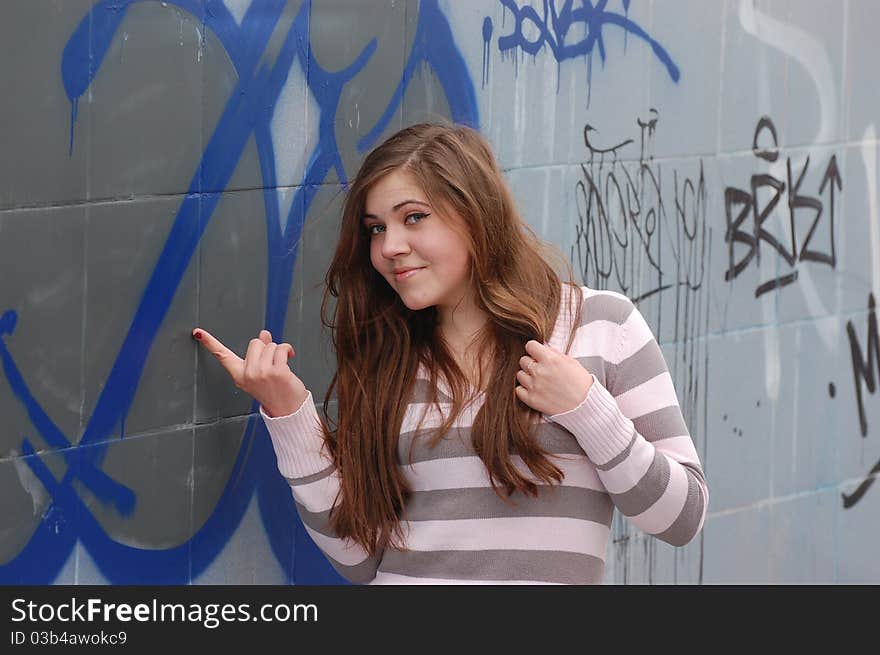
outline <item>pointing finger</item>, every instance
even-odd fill
[[[215,337],[205,330],[200,328],[195,328],[192,333],[194,338],[201,342],[204,347],[213,355],[217,358],[220,363],[236,381],[240,378],[244,368],[244,361]]]

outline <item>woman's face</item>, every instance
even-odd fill
[[[363,223],[370,239],[370,252],[372,265],[388,282],[409,309],[417,310],[437,305],[441,308],[453,308],[468,292],[469,255],[464,239],[449,226],[454,223],[464,228],[464,220],[456,212],[440,210],[428,204],[427,197],[410,173],[397,169],[376,182],[367,193]],[[400,272],[408,269],[419,269],[409,272]]]

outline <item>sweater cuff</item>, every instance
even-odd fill
[[[324,440],[319,417],[310,390],[300,408],[291,414],[279,417],[269,417],[261,405],[259,410],[265,424],[275,451],[279,470],[285,478],[300,478],[309,476],[324,470],[333,463],[322,451]]]
[[[574,409],[547,417],[552,421],[564,427],[573,434],[591,461],[598,466],[608,463],[624,451],[632,441],[635,430],[634,424],[620,410],[613,396],[598,381],[593,374],[593,382],[584,400]]]

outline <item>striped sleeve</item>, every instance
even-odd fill
[[[365,584],[375,577],[381,554],[372,557],[359,545],[348,539],[339,538],[331,528],[329,513],[340,487],[339,475],[323,448],[323,438],[320,421],[310,390],[301,407],[294,413],[281,417],[269,417],[260,406],[260,411],[276,454],[278,469],[290,485],[298,514],[309,535],[337,572],[351,582]]]
[[[604,329],[607,338],[592,339],[593,343],[607,343],[609,352],[603,354],[607,389],[593,376],[593,383],[584,401],[575,409],[548,417],[572,432],[587,455],[596,467],[599,477],[617,508],[641,530],[675,546],[685,545],[698,534],[704,522],[708,500],[708,490],[699,458],[682,414],[672,380],[660,348],[650,328],[639,311],[624,295],[613,294],[614,298],[627,304],[619,320],[594,320],[591,331],[580,328],[572,348],[590,348],[583,342],[588,333]]]

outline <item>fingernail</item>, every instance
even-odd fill
[[[202,338],[202,334],[200,331],[196,331],[194,334],[194,338],[198,340],[201,340]]]

